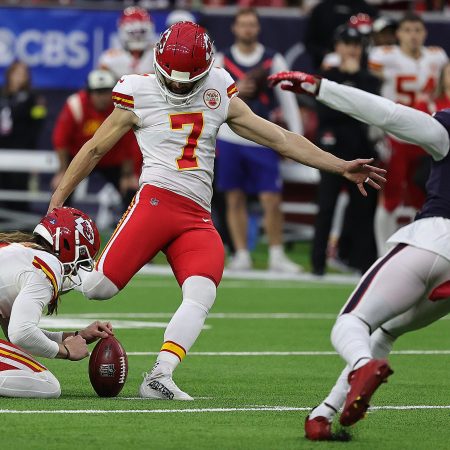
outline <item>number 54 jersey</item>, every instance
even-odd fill
[[[187,197],[196,202],[209,211],[211,200],[216,138],[219,128],[227,120],[229,102],[238,92],[234,81],[225,69],[213,67],[206,81],[188,105],[174,106],[168,103],[164,97],[153,74],[123,76],[116,85],[113,91],[113,101],[117,107],[130,110],[140,119],[134,131],[143,156],[143,168],[139,184],[150,184]]]

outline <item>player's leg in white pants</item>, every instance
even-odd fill
[[[368,271],[361,280],[344,307],[333,328],[331,336],[334,347],[352,369],[358,368],[372,358],[372,354],[370,346],[370,333],[383,324],[417,305],[432,289],[447,279],[450,272],[450,262],[437,254],[411,246],[401,244],[392,249],[387,255],[377,261]]]
[[[450,312],[450,298],[434,302],[430,301],[426,294],[419,303],[400,315],[392,319],[375,330],[370,337],[370,345],[372,357],[381,359],[386,358],[390,353],[394,343],[402,334],[425,327],[445,316]],[[310,420],[320,416],[327,417],[330,421],[343,405],[349,388],[348,378],[351,368],[347,365],[341,373],[338,379],[327,397],[310,413]]]
[[[54,375],[49,371],[36,372],[25,370],[18,369],[14,370],[6,370],[0,371],[0,397],[42,398],[58,398],[61,393],[60,384]]]

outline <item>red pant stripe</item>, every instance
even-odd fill
[[[117,237],[120,232],[124,227],[128,221],[139,202],[140,193],[142,189],[142,187],[136,194],[129,206],[127,210],[122,217],[117,226],[115,230],[101,254],[96,264],[96,270],[103,272],[103,267],[104,261],[111,246]]]

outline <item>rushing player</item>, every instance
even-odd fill
[[[331,439],[331,420],[345,401],[340,420],[341,425],[350,425],[363,418],[371,397],[377,388],[392,372],[385,358],[389,353],[396,338],[405,332],[424,327],[445,315],[450,311],[450,202],[450,108],[439,111],[432,117],[427,114],[366,92],[299,72],[278,73],[269,79],[272,84],[285,83],[280,86],[286,90],[314,95],[321,102],[368,124],[375,125],[399,138],[423,147],[433,158],[431,172],[427,184],[427,199],[414,222],[397,231],[387,242],[396,245],[387,255],[381,258],[367,271],[341,311],[332,332],[332,343],[348,365],[325,401],[312,411],[306,422],[306,436],[311,439]]]
[[[112,48],[107,50],[100,56],[99,63],[99,67],[111,71],[118,79],[123,75],[137,73],[146,73],[153,70],[153,47],[157,39],[154,29],[154,25],[150,16],[146,10],[142,8],[134,6],[126,7],[119,20],[118,25],[119,37],[122,48]]]
[[[408,12],[399,22],[396,34],[400,45],[376,47],[369,53],[369,68],[383,79],[381,95],[391,100],[412,107],[417,101],[428,100],[435,88],[442,68],[449,59],[441,47],[428,47],[424,46],[427,33],[425,25],[420,16]],[[383,255],[386,251],[386,240],[398,228],[396,220],[396,209],[403,204],[407,203],[419,210],[425,199],[423,191],[414,181],[414,176],[425,154],[422,148],[401,141],[393,137],[389,137],[391,155],[387,164],[388,171],[387,182],[379,205],[376,212],[375,223],[375,231],[379,256]]]
[[[87,344],[113,333],[110,323],[95,322],[84,329],[74,333],[47,331],[39,328],[38,324],[45,308],[50,315],[57,309],[60,292],[73,288],[78,279],[77,272],[81,266],[86,270],[92,270],[95,257],[99,249],[100,242],[97,229],[93,221],[85,214],[75,209],[66,207],[55,209],[44,217],[36,227],[33,234],[16,232],[10,233],[0,233],[0,323],[4,333],[10,341],[0,340],[0,396],[11,397],[25,397],[56,398],[60,396],[61,391],[59,382],[53,374],[33,357],[60,358],[76,361],[88,356]]]
[[[161,250],[165,253],[182,291],[183,300],[165,331],[164,342],[154,367],[141,384],[140,396],[150,398],[192,400],[191,396],[181,391],[172,380],[172,372],[183,359],[199,335],[207,315],[214,302],[224,268],[224,247],[210,216],[215,140],[219,128],[225,121],[239,135],[274,149],[282,155],[307,165],[340,174],[358,185],[361,192],[365,194],[364,182],[376,189],[383,180],[383,170],[368,165],[372,160],[345,161],[319,149],[302,136],[292,133],[257,116],[236,95],[238,91],[232,77],[222,68],[213,68],[213,55],[211,41],[203,28],[190,22],[179,22],[166,29],[155,48],[155,75],[125,75],[117,84],[113,92],[113,98],[117,107],[72,161],[51,200],[50,208],[61,206],[80,181],[88,175],[101,158],[124,133],[133,128],[144,157],[140,188],[99,259],[95,270],[84,277],[82,291],[89,298],[108,299],[123,289],[136,272]]]

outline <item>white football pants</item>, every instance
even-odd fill
[[[61,395],[60,383],[51,372],[25,352],[6,341],[0,340],[0,397],[44,398],[57,398]]]
[[[406,323],[415,323],[416,329],[429,323],[435,313],[438,317],[440,313],[434,309],[446,308],[445,303],[450,301],[446,299],[438,301],[435,307],[428,308],[420,304],[428,305],[428,296],[435,287],[450,279],[450,261],[432,252],[403,244],[399,244],[386,255],[378,260],[365,274],[343,308],[332,330],[332,342],[338,352],[352,368],[360,359],[372,357],[370,347],[370,333],[384,324],[389,327],[387,322],[408,311],[412,317],[403,316]],[[422,318],[422,314],[426,310],[431,319]],[[398,329],[402,324],[397,324]],[[443,306],[438,305],[442,302]]]

